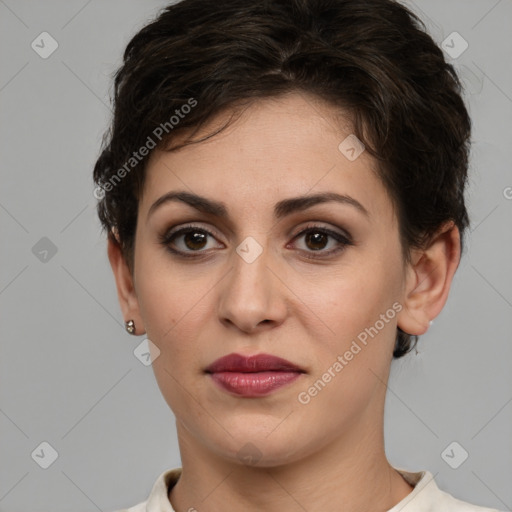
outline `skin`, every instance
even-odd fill
[[[255,101],[229,128],[206,141],[171,152],[153,151],[148,162],[147,179],[139,207],[133,275],[114,241],[107,247],[124,319],[134,319],[138,335],[145,334],[160,351],[152,366],[163,396],[175,414],[183,471],[168,497],[177,512],[187,511],[192,507],[200,511],[338,511],[341,502],[345,511],[388,511],[413,489],[390,465],[384,452],[383,419],[385,396],[397,326],[411,334],[423,334],[445,304],[460,257],[459,230],[451,223],[444,224],[428,248],[413,251],[411,265],[402,260],[397,220],[390,198],[374,171],[375,162],[366,151],[350,162],[337,147],[350,133],[349,122],[320,100],[294,92],[283,97]],[[267,353],[287,359],[306,371],[298,379],[263,398],[240,398],[217,388],[203,369],[217,358],[235,352],[247,355]],[[307,405],[297,401],[298,394],[313,385],[351,345],[356,336],[375,323],[396,301],[403,307]],[[328,191],[349,195],[365,206],[367,217],[351,204],[323,203],[277,220],[273,216],[274,204],[283,199]],[[166,192],[185,190],[226,204],[230,218],[222,219],[200,212],[181,202],[167,202],[148,217],[150,206]],[[189,222],[214,234],[201,245],[183,235],[174,240],[173,248],[188,252],[201,251],[208,256],[187,259],[171,254],[159,240],[159,235]],[[300,232],[309,224],[341,233],[348,232],[354,241],[340,252],[321,257],[338,244],[331,236],[316,243]],[[238,255],[235,249],[251,235],[264,251],[250,264]],[[254,464],[244,462],[238,453],[248,442],[256,447],[261,458]],[[225,113],[203,129],[204,135],[227,119]]]

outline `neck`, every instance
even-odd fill
[[[340,503],[343,503],[343,512],[360,512],[371,510],[378,512],[386,512],[408,495],[413,489],[388,462],[385,455],[382,428],[367,429],[363,432],[359,429],[355,429],[329,443],[300,460],[274,466],[246,466],[219,456],[204,448],[181,423],[177,423],[178,434],[182,464],[182,475],[170,493],[169,498],[176,512],[183,512],[196,509],[201,510],[229,512],[242,510],[252,512],[264,510],[270,512],[282,512],[304,510],[340,511]]]

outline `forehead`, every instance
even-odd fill
[[[351,195],[364,205],[373,217],[388,216],[392,207],[386,191],[375,173],[376,162],[365,150],[353,160],[354,152],[346,152],[354,142],[349,119],[332,106],[314,97],[298,93],[292,93],[281,97],[258,100],[249,105],[227,128],[205,141],[188,145],[174,151],[167,152],[153,150],[146,169],[146,180],[140,210],[142,215],[147,214],[151,204],[163,194],[171,190],[187,190],[192,193],[217,199],[226,203],[229,210],[271,208],[282,198],[325,192],[334,192]],[[228,121],[233,112],[226,112],[215,118],[194,136],[196,140],[214,132]],[[180,144],[180,138],[176,138],[174,144]],[[362,149],[358,146],[354,146],[356,152]]]

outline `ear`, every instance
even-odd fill
[[[446,302],[453,277],[460,261],[460,233],[453,221],[449,221],[440,228],[427,248],[419,250],[413,250],[412,261],[407,267],[402,309],[397,318],[398,326],[406,333],[413,335],[422,335],[428,330],[431,320],[440,313]]]
[[[134,285],[132,273],[122,254],[121,248],[118,242],[111,237],[108,237],[108,256],[113,273],[115,278],[119,303],[125,320],[133,320],[135,324],[135,335],[144,334],[143,322],[140,313],[139,305]]]

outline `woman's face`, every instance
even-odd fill
[[[294,93],[277,99],[261,100],[249,107],[233,125],[207,141],[187,146],[175,152],[153,152],[147,166],[147,180],[139,208],[135,250],[134,283],[139,313],[148,337],[161,352],[152,363],[159,387],[177,419],[179,429],[203,451],[236,461],[251,450],[261,458],[258,465],[269,466],[295,461],[334,443],[365,443],[373,436],[380,436],[382,409],[404,286],[404,273],[397,221],[389,196],[373,170],[374,161],[365,150],[355,159],[360,148],[349,138],[350,128],[343,130],[328,106],[311,97]],[[219,358],[234,353],[242,355],[268,354],[288,360],[302,370],[292,381],[262,396],[242,395],[221,387],[205,369]],[[186,192],[223,205],[225,212],[199,210],[179,200],[167,200],[151,210],[157,199],[171,192]],[[337,194],[345,200],[312,202],[307,208],[286,208],[282,202],[298,198],[309,198],[324,194]],[[192,224],[192,231],[172,237],[173,232]]]

